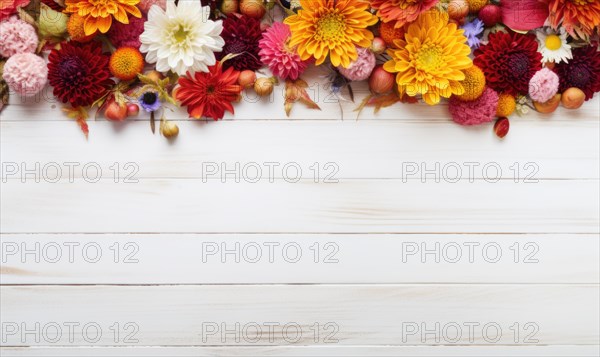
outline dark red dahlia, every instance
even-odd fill
[[[100,43],[95,42],[83,45],[78,43],[70,42],[62,42],[60,50],[54,49],[50,52],[48,67],[49,71],[48,76],[49,82],[54,88],[52,93],[64,103],[70,103],[73,107],[90,105],[105,94],[114,84],[110,77],[108,66],[109,56],[102,53],[102,49]]]
[[[542,68],[541,60],[542,56],[538,51],[538,44],[533,35],[523,35],[512,32],[510,33],[499,32],[489,35],[489,43],[481,46],[475,53],[474,64],[483,69],[486,79],[487,85],[498,92],[507,93],[514,95],[528,93],[529,85],[530,80],[536,72]]]
[[[239,54],[235,57],[224,62],[224,68],[234,67],[237,71],[250,70],[256,70],[262,67],[259,54],[259,48],[258,44],[262,34],[259,21],[244,15],[240,16],[230,15],[223,23],[223,31],[221,35],[225,41],[225,45],[222,50],[217,56],[219,60],[229,54]]]
[[[577,48],[572,51],[574,58],[567,63],[561,62],[555,66],[555,72],[559,75],[560,81],[559,90],[562,94],[567,88],[576,87],[582,90],[586,96],[586,100],[591,99],[595,92],[600,92],[600,52],[597,51],[598,43],[584,47]]]

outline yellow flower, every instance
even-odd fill
[[[331,62],[334,66],[342,66],[346,69],[358,56],[356,46],[369,48],[373,38],[373,33],[366,28],[378,22],[377,17],[369,12],[369,3],[361,0],[300,0],[302,8],[296,15],[289,16],[284,22],[289,25],[292,33],[289,45],[292,48],[296,47],[302,61],[314,57],[317,65],[322,64],[329,55]]]
[[[434,10],[422,13],[417,20],[409,25],[404,37],[395,41],[396,48],[387,50],[392,59],[384,63],[384,69],[391,73],[397,73],[396,81],[400,95],[416,96],[420,93],[427,104],[433,105],[439,103],[441,97],[449,98],[452,94],[459,95],[464,94],[465,90],[461,83],[465,78],[464,71],[472,66],[472,61],[468,56],[471,51],[461,30],[453,23],[448,23],[448,16]]]
[[[472,101],[478,99],[483,93],[485,89],[486,85],[485,76],[483,72],[480,68],[474,65],[464,71],[465,79],[461,83],[466,91],[461,95],[457,95],[457,98],[463,101]]]
[[[516,107],[516,101],[515,97],[511,95],[506,93],[502,93],[499,97],[498,105],[496,115],[499,117],[507,117],[511,115],[515,111]]]
[[[140,0],[65,0],[66,7],[64,13],[76,13],[84,18],[84,31],[86,36],[92,35],[97,31],[104,33],[108,32],[112,24],[113,17],[116,20],[124,24],[129,24],[128,14],[141,19],[141,12],[136,6]]]

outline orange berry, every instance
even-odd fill
[[[116,50],[112,55],[109,62],[109,70],[115,77],[121,80],[131,80],[137,77],[137,74],[141,73],[144,67],[144,60],[142,55],[138,49],[131,47],[123,47]]]
[[[498,117],[507,117],[511,115],[515,111],[516,107],[516,102],[515,97],[509,94],[503,93],[499,95],[497,111],[496,113]]]
[[[485,76],[481,69],[475,65],[472,66],[464,71],[465,79],[461,83],[465,90],[464,94],[455,96],[459,99],[463,101],[472,101],[478,99],[483,93],[486,87],[486,83]]]

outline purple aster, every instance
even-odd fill
[[[161,103],[159,99],[159,97],[157,93],[152,91],[150,91],[143,93],[138,99],[138,100],[142,108],[148,112],[153,112],[157,110],[161,107]]]
[[[480,40],[477,36],[481,34],[484,29],[484,25],[482,21],[477,18],[476,17],[473,21],[467,22],[461,27],[464,31],[464,36],[467,38],[469,47],[473,50],[479,48],[480,44]]]

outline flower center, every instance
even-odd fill
[[[562,41],[559,36],[558,36],[554,34],[547,36],[545,42],[545,47],[550,50],[555,51],[561,48],[562,46]]]
[[[74,85],[81,82],[87,74],[85,70],[85,66],[81,58],[76,56],[68,56],[61,61],[59,65],[59,73],[61,78],[65,81]]]
[[[335,39],[339,37],[344,33],[346,26],[343,16],[336,13],[330,13],[323,16],[317,21],[316,26],[316,35],[321,39],[319,40],[327,41]]]
[[[185,41],[188,36],[189,32],[182,26],[184,25],[178,25],[177,29],[174,31],[173,36],[173,37],[177,43],[181,43]]]
[[[424,44],[418,54],[416,59],[417,61],[417,67],[425,71],[429,72],[434,71],[438,69],[444,65],[443,57],[443,53],[442,49],[435,45]]]
[[[568,82],[574,86],[580,88],[586,88],[589,84],[591,77],[592,79],[592,74],[589,69],[585,66],[573,66],[575,68],[568,73]]]
[[[157,97],[156,93],[152,92],[147,92],[143,94],[142,100],[144,104],[151,105],[155,103],[157,99]]]
[[[510,57],[509,64],[509,68],[512,70],[514,78],[520,78],[528,73],[530,66],[529,57],[524,53],[515,53]]]

